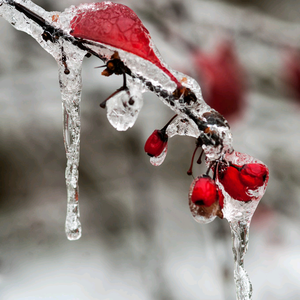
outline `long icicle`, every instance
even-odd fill
[[[62,97],[63,119],[63,129],[64,143],[66,152],[67,164],[65,172],[65,176],[67,189],[67,212],[65,226],[65,231],[66,235],[69,240],[76,240],[80,238],[82,229],[80,220],[79,205],[78,196],[79,198],[79,184],[78,186],[79,173],[78,169],[79,165],[80,143],[80,130],[81,126],[80,117],[80,108],[82,84],[81,72],[82,62],[85,52],[80,53],[76,52],[76,55],[69,56],[62,51],[62,59],[58,61],[59,67],[59,79]],[[72,45],[68,45],[70,48],[75,47]]]

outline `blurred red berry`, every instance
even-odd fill
[[[145,144],[144,149],[147,154],[152,157],[158,157],[163,151],[166,147],[167,145],[168,137],[165,133],[165,131],[159,130],[154,130],[154,131],[147,140]]]
[[[297,98],[300,102],[300,54],[298,51],[294,50],[289,50],[285,55],[284,59],[284,63],[282,75],[283,79],[288,87],[289,87],[291,94]]]
[[[195,52],[193,56],[198,77],[202,87],[204,100],[213,108],[226,118],[237,116],[243,109],[245,101],[245,74],[243,69],[239,62],[232,42],[227,41],[219,44],[214,54],[207,54],[200,51]]]
[[[192,191],[191,200],[195,205],[203,205],[207,207],[211,206],[214,202],[215,203],[218,198],[218,188],[216,184],[210,177],[206,176],[202,177],[200,177],[196,182]]]

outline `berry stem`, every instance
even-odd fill
[[[199,157],[197,161],[197,164],[201,164],[202,162],[202,156],[204,152],[203,148],[202,150]]]
[[[208,176],[209,176],[209,173],[212,167],[215,162],[211,162],[211,163],[208,168],[205,174]]]
[[[101,103],[100,102],[100,107],[104,109],[106,106],[106,102],[114,96],[121,91],[123,91],[123,90],[128,92],[129,94],[129,91],[127,87],[123,85],[122,87],[118,89],[113,93],[106,99]]]
[[[168,122],[161,130],[161,131],[165,132],[167,128],[171,123],[177,116],[177,114],[173,116]]]
[[[189,175],[189,176],[193,174],[192,171],[193,164],[195,155],[197,150],[199,147],[198,143],[197,145],[196,143],[196,147],[194,151],[192,156],[191,163],[189,170],[187,171],[187,175]],[[202,151],[203,153],[203,150]]]

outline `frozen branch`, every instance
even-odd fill
[[[78,190],[80,135],[81,70],[83,58],[87,55],[94,55],[104,62],[106,68],[101,75],[109,76],[114,74],[123,76],[123,85],[100,105],[107,108],[107,116],[110,123],[118,130],[126,130],[134,125],[143,103],[142,94],[147,90],[153,92],[171,109],[175,112],[175,116],[160,130],[155,130],[146,143],[145,150],[151,157],[151,163],[159,166],[166,156],[168,138],[176,135],[184,135],[196,138],[196,147],[193,158],[198,148],[202,148],[206,156],[207,171],[192,182],[189,194],[189,204],[192,215],[198,223],[209,223],[217,217],[226,218],[230,223],[233,234],[233,249],[236,268],[235,276],[238,300],[251,299],[251,285],[243,264],[243,258],[247,250],[248,232],[252,216],[266,189],[268,178],[268,169],[263,163],[246,154],[234,151],[229,125],[223,116],[208,106],[203,100],[200,87],[193,78],[172,69],[164,62],[152,41],[148,31],[133,11],[124,5],[107,2],[85,4],[67,9],[63,12],[47,12],[28,0],[3,0],[0,4],[0,14],[16,28],[27,33],[36,39],[38,43],[56,59],[59,67],[59,83],[61,88],[64,126],[63,131],[67,162],[65,175],[68,195],[67,214],[65,230],[69,240],[75,240],[81,237],[81,225],[79,219]],[[192,174],[192,166],[188,174]],[[211,179],[209,172],[213,174]]]

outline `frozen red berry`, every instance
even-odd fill
[[[248,163],[250,164],[245,164],[242,168],[239,175],[241,181],[244,185],[245,186],[251,189],[255,189],[263,185],[268,175],[268,171],[265,165],[256,163]]]
[[[222,185],[223,185],[226,192],[233,198],[240,201],[247,201],[251,200],[251,196],[247,195],[245,185],[243,185],[240,179],[240,171],[236,168],[232,166],[225,166],[219,169],[218,175],[218,179]]]
[[[218,198],[218,188],[215,182],[208,176],[199,177],[195,184],[191,195],[191,200],[194,204],[199,205],[203,205],[207,207],[211,206]]]
[[[223,186],[226,192],[233,198],[240,201],[246,201],[253,200],[253,196],[249,195],[249,190],[254,190],[259,187],[264,185],[268,177],[268,169],[264,165],[255,163],[250,163],[242,166],[234,165],[224,166],[220,166],[218,170],[218,179]]]
[[[220,196],[218,187],[215,182],[215,181],[211,179],[208,175],[203,175],[196,178],[192,183],[190,187],[189,196],[189,207],[193,217],[197,222],[206,224],[214,220],[217,216],[223,220],[223,213],[222,213],[219,201]]]
[[[180,85],[178,81],[170,71],[164,66],[156,55],[152,45],[150,34],[136,14],[128,7],[124,5],[107,1],[96,3],[84,4],[76,8],[76,16],[70,21],[71,29],[70,34],[75,37],[98,42],[115,47],[134,54],[144,59],[149,61],[158,67],[164,72],[178,85]]]
[[[166,147],[167,146],[168,136],[166,135],[164,130],[154,130],[154,131],[147,140],[145,144],[144,149],[147,154],[152,157],[158,157],[163,151]]]

